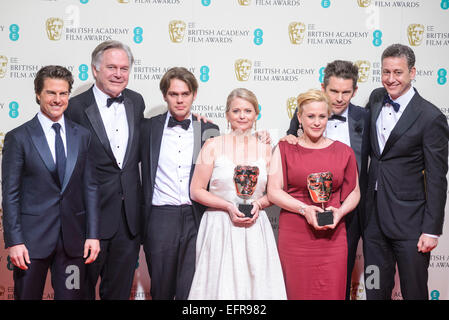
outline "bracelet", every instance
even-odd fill
[[[300,205],[299,210],[298,210],[301,215],[305,215],[305,210],[307,206],[303,205]]]

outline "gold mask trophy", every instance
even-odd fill
[[[243,213],[247,217],[252,217],[251,212],[253,205],[245,203],[253,196],[257,185],[259,173],[259,168],[256,166],[245,166],[239,165],[234,168],[234,182],[236,190],[237,196],[242,199],[244,203],[238,206],[239,211]]]
[[[314,203],[321,203],[323,211],[324,209],[324,203],[329,201],[332,191],[332,184],[333,176],[331,172],[323,172],[319,173],[314,173],[310,174],[307,178],[307,184],[310,195]],[[333,225],[333,211],[325,211],[317,214],[318,226]]]

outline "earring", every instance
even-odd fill
[[[257,131],[257,121],[258,120],[254,121],[254,131]]]
[[[230,123],[231,122],[227,121],[227,128],[228,132],[230,128]]]
[[[299,123],[299,127],[297,131],[297,136],[300,137],[302,136],[304,132],[303,129],[302,125],[303,124]]]

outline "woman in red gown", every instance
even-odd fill
[[[268,197],[271,202],[281,207],[278,236],[278,247],[286,285],[288,299],[307,299],[317,300],[328,299],[335,300],[345,300],[347,252],[346,229],[344,223],[344,216],[355,208],[360,198],[357,174],[357,165],[353,150],[344,144],[327,138],[324,135],[328,118],[331,112],[331,108],[325,94],[319,90],[310,90],[298,96],[298,119],[304,133],[298,136],[298,143],[294,145],[281,141],[274,152],[268,183]],[[313,202],[307,185],[308,176],[313,173],[319,173],[323,176],[328,175],[329,171],[332,175],[331,197],[322,204]],[[323,226],[319,226],[317,217],[324,209],[333,211],[333,224]],[[320,198],[326,195],[318,194]]]

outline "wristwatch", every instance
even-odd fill
[[[306,206],[302,205],[300,205],[299,210],[298,210],[301,215],[304,215],[305,213]]]

